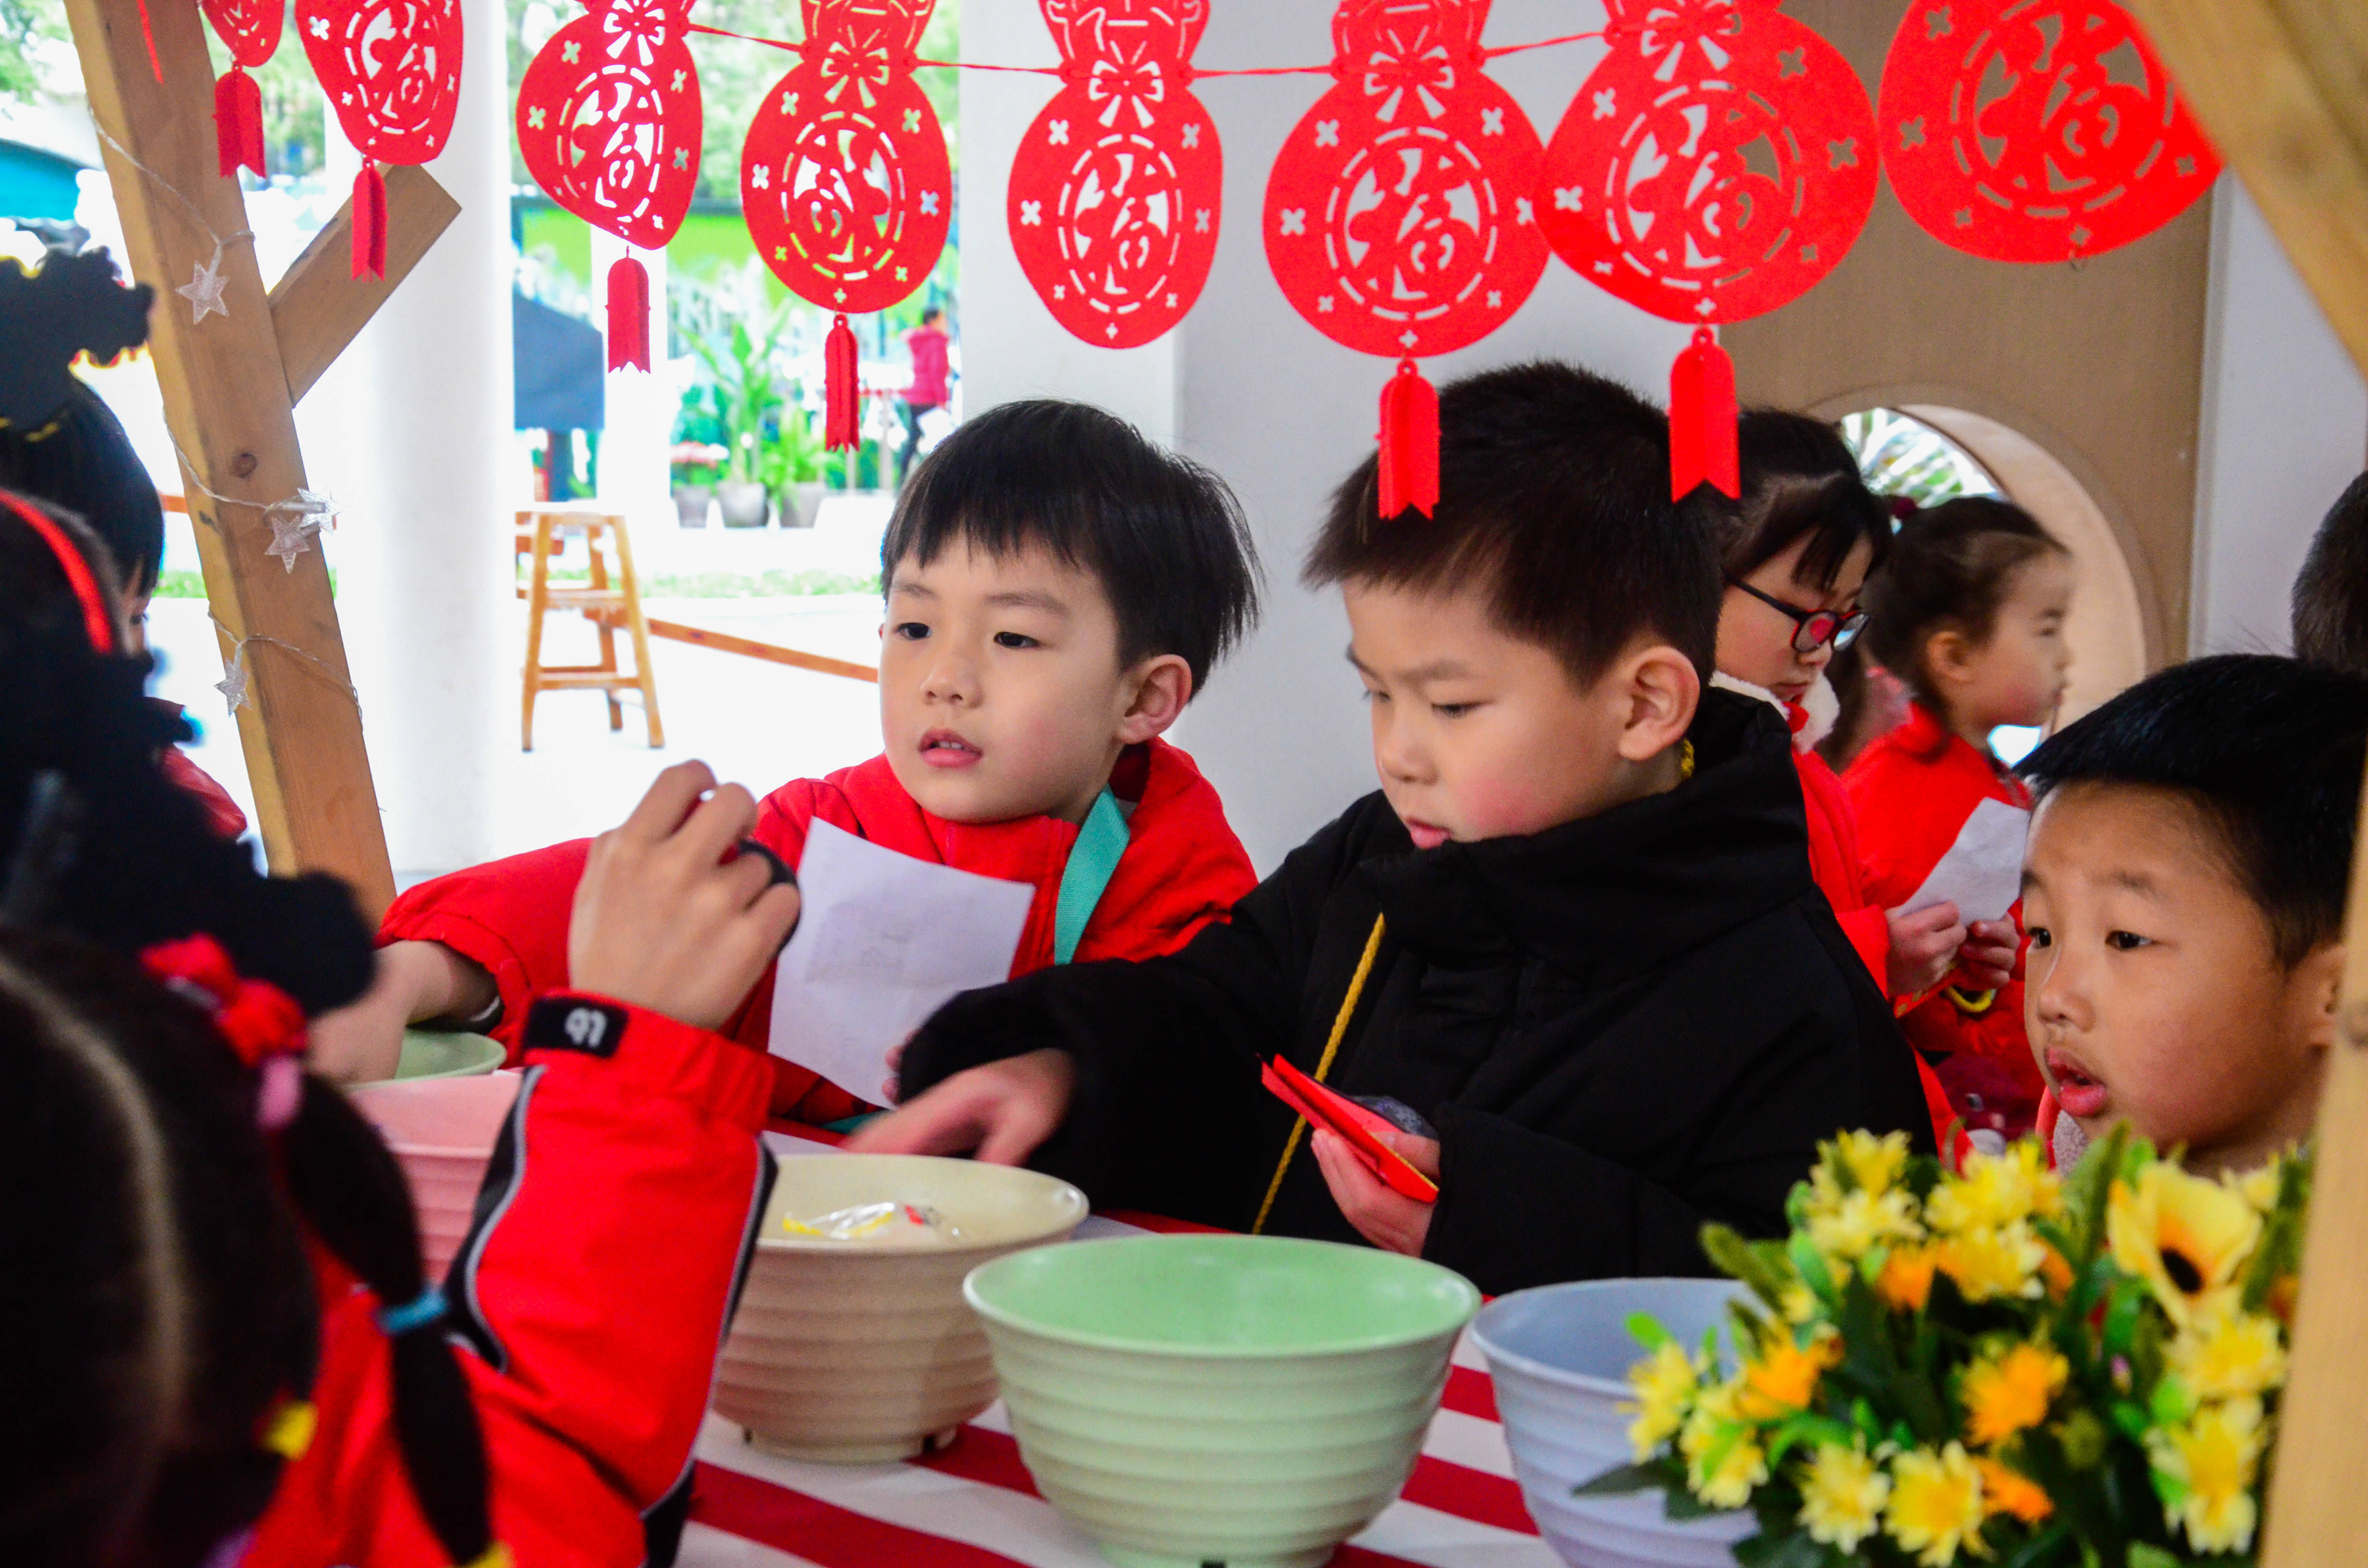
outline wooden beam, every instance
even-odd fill
[[[395,165],[385,169],[388,230],[385,277],[356,279],[350,276],[352,217],[350,198],[270,290],[269,307],[291,405],[300,402],[458,215],[461,206],[422,166]]]
[[[811,671],[876,683],[879,677],[876,667],[804,652],[706,629],[654,619],[646,620],[647,634]]]
[[[2127,0],[2228,165],[2242,181],[2364,375],[2368,373],[2368,10],[2356,0]]]
[[[2230,167],[2239,176],[2362,372],[2368,374],[2368,8],[2355,0],[2127,0]],[[2294,1337],[2291,1383],[2284,1396],[2262,1549],[2262,1568],[2343,1568],[2368,1561],[2368,1445],[2360,1441],[2359,1387],[2368,1373],[2368,856],[2354,852],[2339,1040],[2325,1068],[2317,1132],[2317,1175]],[[2368,846],[2368,799],[2363,799],[2361,844]]]
[[[219,176],[212,115],[213,77],[196,6],[150,5],[146,9],[163,79],[152,69],[140,0],[67,0],[67,9],[134,277],[157,287],[150,340],[170,431],[182,454],[186,490],[209,598],[227,663],[236,652],[248,674],[247,705],[236,713],[263,841],[274,870],[321,869],[346,879],[372,919],[392,898],[393,881],[363,737],[324,559],[316,547],[294,555],[291,571],[266,552],[274,537],[264,509],[305,485],[286,375],[251,240],[239,185]],[[225,313],[193,322],[191,301],[174,292],[214,255],[219,234]]]

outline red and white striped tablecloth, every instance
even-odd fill
[[[968,1426],[948,1449],[903,1463],[866,1467],[832,1466],[779,1459],[749,1448],[737,1426],[711,1415],[699,1444],[696,1496],[679,1562],[692,1568],[1109,1568],[1089,1540],[1039,1498],[999,1403]],[[1334,1568],[1560,1568],[1525,1511],[1501,1432],[1485,1362],[1467,1339],[1457,1347],[1441,1409],[1434,1419],[1412,1477],[1398,1499],[1333,1559]],[[1193,1228],[1139,1215],[1096,1216],[1080,1228],[1079,1238]],[[768,1135],[784,1155],[824,1153],[825,1146],[776,1133]]]

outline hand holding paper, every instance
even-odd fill
[[[888,1056],[937,1008],[961,992],[1007,980],[1035,893],[1031,884],[988,878],[898,854],[819,821],[813,823],[798,872],[803,915],[777,967],[768,1048],[871,1103],[884,1103],[893,1072]]]

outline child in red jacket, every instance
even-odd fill
[[[346,888],[321,875],[267,880],[159,768],[143,658],[126,653],[120,604],[79,537],[4,492],[0,500],[0,1056],[10,1084],[0,1106],[0,1327],[15,1345],[0,1425],[0,1562],[188,1568],[625,1568],[670,1561],[687,1506],[690,1453],[771,1167],[758,1137],[771,1084],[762,1061],[707,1032],[771,959],[800,901],[754,860],[722,858],[755,822],[755,801],[693,763],[667,770],[629,822],[592,849],[568,938],[584,993],[538,1001],[526,1021],[526,1067],[480,1217],[448,1282],[427,1280],[407,1184],[388,1150],[339,1091],[303,1070],[305,1015],[351,1000],[370,983],[370,938]]]
[[[1951,847],[1976,806],[1987,799],[2028,810],[2031,794],[1990,750],[1987,736],[1994,727],[2041,725],[2055,710],[2071,662],[2063,630],[2075,584],[2072,558],[2028,513],[2000,499],[1960,498],[1914,515],[1902,528],[1884,569],[1867,585],[1868,650],[1909,686],[1914,698],[1909,722],[1867,746],[1844,781],[1858,817],[1869,895],[1889,907],[1908,900]],[[2031,1130],[2043,1087],[2027,1049],[2020,960],[2004,984],[1962,971],[1905,1011],[1901,1021],[1911,1044],[1931,1060],[1966,1123],[2014,1137]]]
[[[882,547],[887,606],[880,677],[884,755],[821,780],[795,780],[765,799],[754,836],[794,868],[816,819],[905,854],[1037,889],[1012,973],[1061,962],[1153,957],[1176,950],[1252,887],[1256,879],[1214,793],[1185,754],[1159,739],[1256,614],[1256,558],[1234,498],[1215,475],[1162,451],[1116,418],[1080,404],[1042,402],[1005,405],[969,422],[935,452],[905,489]],[[569,983],[564,933],[586,846],[580,840],[438,879],[400,897],[382,923],[379,983],[359,1006],[315,1028],[326,1070],[357,1077],[386,1075],[407,1022],[461,1019],[493,1031],[517,1052],[526,997]],[[776,1060],[775,1111],[823,1125],[863,1112],[864,1104],[802,1066]],[[768,970],[723,1026],[726,1034],[762,1051],[768,1041],[773,985]]]
[[[1812,873],[1849,940],[1887,996],[1914,997],[1931,990],[1958,961],[1968,935],[1951,903],[1908,915],[1887,909],[1869,894],[1854,815],[1840,781],[1815,748],[1833,722],[1837,704],[1824,676],[1827,665],[1866,625],[1860,592],[1891,544],[1891,517],[1864,485],[1853,456],[1832,425],[1778,410],[1753,410],[1739,422],[1744,494],[1722,533],[1722,563],[1727,584],[1720,615],[1713,683],[1770,702],[1787,717],[1807,820]],[[1936,1133],[1945,1147],[1953,1112],[1930,1068],[1918,1059]],[[2001,981],[2013,953],[1975,946],[1964,961],[1994,968]]]

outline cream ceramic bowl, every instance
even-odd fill
[[[1034,1172],[968,1161],[912,1156],[822,1154],[783,1158],[732,1331],[723,1349],[712,1406],[766,1450],[794,1458],[848,1463],[877,1463],[908,1458],[985,1409],[996,1396],[996,1373],[977,1319],[962,1296],[963,1276],[990,1258],[1066,1238],[1087,1214],[1087,1199],[1074,1187]],[[962,1241],[951,1245],[923,1234],[890,1241],[837,1242],[791,1234],[783,1221],[886,1200],[930,1206],[962,1232]]]
[[[520,1081],[517,1074],[487,1073],[475,1075],[392,1080],[357,1085],[348,1092],[353,1104],[380,1131],[404,1171],[411,1188],[419,1227],[427,1279],[440,1283],[466,1236],[472,1219],[476,1197],[502,1125],[515,1103]]]
[[[1499,1414],[1528,1509],[1547,1541],[1571,1568],[1732,1568],[1732,1546],[1757,1528],[1749,1512],[1729,1513],[1685,1523],[1668,1521],[1659,1493],[1601,1497],[1575,1497],[1574,1488],[1633,1460],[1622,1405],[1634,1398],[1626,1373],[1647,1354],[1625,1327],[1631,1314],[1647,1313],[1688,1346],[1699,1345],[1706,1330],[1728,1322],[1727,1303],[1747,1292],[1734,1281],[1693,1278],[1615,1278],[1537,1288],[1499,1298],[1479,1313],[1472,1335],[1490,1363]]]
[[[1455,1339],[1480,1302],[1470,1283],[1437,1266],[1376,1250],[1283,1238],[1199,1234],[1090,1242],[1008,1257],[973,1272],[964,1291],[985,1322],[1019,1449],[1044,1497],[1125,1568],[1313,1568],[1372,1520],[1403,1488],[1439,1403]]]

